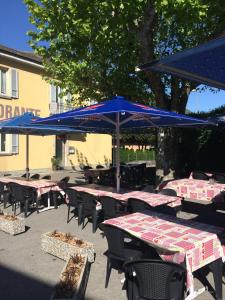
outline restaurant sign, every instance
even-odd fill
[[[0,119],[6,119],[18,116],[24,114],[26,112],[31,112],[36,116],[40,116],[40,110],[38,109],[33,108],[29,108],[17,106],[6,105],[0,104]]]

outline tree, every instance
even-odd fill
[[[154,104],[159,107],[182,113],[184,114],[190,91],[198,85],[192,82],[152,72],[135,73],[135,67],[141,64],[197,45],[224,34],[225,12],[223,0],[119,0],[104,1],[94,0],[89,1],[85,0],[24,0],[31,15],[29,20],[37,29],[29,32],[31,45],[36,52],[43,57],[46,74],[46,78],[76,95],[76,100],[89,99],[100,101],[116,94],[125,96],[132,100],[149,104]],[[172,173],[178,168],[176,157],[176,147],[178,136],[176,131],[168,129],[159,134],[158,145],[158,164],[161,168],[160,176]]]

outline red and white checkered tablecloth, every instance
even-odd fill
[[[145,191],[133,191],[122,195],[125,197],[130,198],[135,198],[143,201],[150,205],[150,206],[154,207],[166,204],[167,205],[171,207],[173,207],[180,206],[182,198],[180,197],[169,196],[160,194],[144,192]]]
[[[162,183],[159,188],[161,189],[164,188],[170,188],[176,191],[178,196],[190,199],[200,200],[207,201],[211,201],[216,203],[223,202],[223,193],[225,193],[225,184],[217,183],[210,183],[209,181],[186,178],[184,179],[174,180]]]
[[[190,289],[194,287],[193,277],[192,273],[196,270],[224,256],[224,252],[225,248],[224,244],[225,234],[225,229],[223,228],[187,220],[180,219],[175,217],[151,211],[146,211],[143,213],[136,213],[108,220],[107,219],[104,223],[113,225],[124,230],[146,242],[155,248],[162,259],[168,261],[172,261],[177,263],[181,263],[185,262],[187,270],[187,288]]]
[[[94,189],[85,187],[86,186],[73,186],[75,187],[70,187],[70,189],[73,189],[79,192],[86,192],[93,195],[98,197],[102,196],[106,196],[111,197],[115,199],[119,200],[123,202],[127,201],[128,198],[124,195],[126,194],[121,194],[107,191]]]
[[[31,187],[35,189],[37,193],[37,197],[39,197],[43,194],[47,193],[53,190],[55,191],[59,191],[62,190],[58,187],[57,182],[52,181],[43,179],[37,180],[29,180],[18,179],[7,177],[1,177],[0,180],[0,182],[7,183],[12,182],[17,183],[24,186]]]
[[[181,197],[174,197],[163,195],[150,193],[139,191],[133,191],[128,193],[122,194],[96,189],[88,188],[84,186],[77,186],[73,187],[69,187],[79,192],[80,191],[86,192],[93,195],[98,197],[103,196],[108,196],[118,200],[122,202],[126,202],[129,198],[135,198],[143,201],[147,203],[151,206],[154,207],[165,204],[172,207],[179,206],[181,205]]]

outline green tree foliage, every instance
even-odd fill
[[[224,1],[220,0],[122,0],[101,1],[97,0],[83,0],[24,0],[31,15],[29,20],[37,29],[29,32],[31,45],[39,55],[43,56],[46,72],[46,77],[75,94],[81,99],[90,99],[101,100],[116,94],[123,95],[131,99],[151,103],[180,112],[184,112],[190,88],[194,88],[196,84],[190,85],[187,81],[159,75],[155,73],[135,73],[135,67],[142,63],[148,62],[152,60],[199,44],[221,34],[224,29],[225,18]],[[47,41],[47,45],[42,43]]]
[[[151,104],[184,114],[190,90],[196,88],[198,84],[181,79],[154,72],[135,72],[135,67],[139,65],[206,42],[225,33],[225,5],[224,0],[108,0],[24,0],[30,13],[30,22],[37,28],[29,33],[31,45],[36,52],[43,57],[47,79],[77,96],[78,101],[90,99],[100,101],[116,94],[125,96],[134,101]],[[157,174],[161,177],[166,174],[170,174],[177,169],[177,142],[179,138],[175,130],[166,130],[166,134],[159,134],[158,143],[157,166],[162,170]]]
[[[180,150],[180,154],[179,158],[180,164],[180,176],[187,176],[190,172],[194,170],[198,170],[220,172],[225,172],[225,162],[224,158],[225,140],[225,124],[222,123],[217,126],[213,126],[207,129],[201,128],[197,129],[183,129],[180,133],[180,145],[179,143]],[[207,112],[192,113],[191,116],[204,119],[217,116],[215,115],[225,115],[225,105]]]

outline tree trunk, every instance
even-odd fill
[[[158,131],[157,139],[156,158],[156,184],[158,184],[164,180],[167,180],[175,178],[178,174],[179,166],[179,159],[178,161],[179,156],[178,151],[179,149],[178,144],[179,140],[179,136],[177,128],[165,128],[161,129],[161,127]]]

